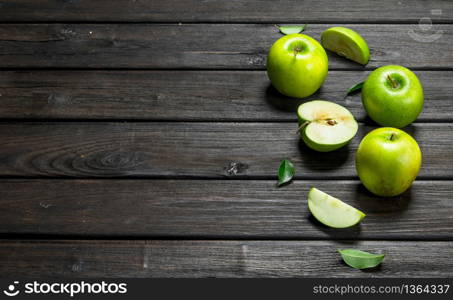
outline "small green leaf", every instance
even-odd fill
[[[281,26],[275,25],[280,31],[281,33],[286,35],[290,34],[299,33],[304,31],[307,25],[306,24],[302,26]]]
[[[364,84],[364,82],[362,82],[355,84],[355,85],[348,89],[346,96],[347,96],[357,91],[361,90]]]
[[[338,249],[338,252],[341,254],[342,258],[346,264],[354,268],[359,269],[371,268],[376,266],[380,264],[384,260],[385,254],[374,254],[358,250],[352,249]]]
[[[294,165],[288,160],[286,159],[281,162],[278,172],[278,186],[280,186],[290,181],[293,177],[295,173]]]

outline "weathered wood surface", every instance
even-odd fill
[[[437,0],[370,1],[284,0],[187,1],[119,0],[5,0],[0,2],[0,109],[0,145],[0,272],[9,277],[296,277],[453,277],[453,170],[453,109],[451,103],[453,71],[453,2]],[[372,58],[366,68],[329,53],[329,76],[323,88],[311,97],[335,101],[348,107],[362,123],[358,135],[349,146],[333,153],[318,153],[308,149],[297,137],[294,111],[301,100],[286,99],[271,88],[265,73],[267,50],[280,36],[274,23],[309,24],[305,33],[318,39],[322,31],[338,23],[361,32],[370,45]],[[424,157],[420,176],[409,191],[398,197],[387,199],[375,197],[365,190],[356,177],[354,153],[363,135],[377,126],[365,116],[358,94],[344,99],[346,89],[364,79],[370,69],[387,64],[400,64],[415,70],[425,88],[425,109],[416,123],[405,129],[419,141]],[[306,209],[306,193],[313,185],[368,213],[361,225],[339,231],[319,224]],[[366,272],[354,270],[342,263],[336,248],[353,248],[389,254],[380,268]],[[296,181],[280,189],[275,186],[277,166],[282,158],[290,158],[296,166]]]
[[[365,120],[366,115],[361,102],[360,93],[345,98],[346,90],[353,85],[365,79],[369,71],[331,71],[323,87],[311,97],[302,100],[286,98],[277,92],[271,85],[264,71],[85,71],[38,71],[0,71],[0,118],[19,119],[94,119],[125,120],[212,121],[288,121],[297,119],[295,112],[298,105],[311,99],[324,99],[334,101],[347,107],[361,121]],[[417,122],[438,120],[453,121],[453,108],[451,96],[453,92],[453,71],[416,71],[424,87],[425,99],[424,109]]]
[[[358,134],[349,145],[334,152],[322,153],[311,150],[301,141],[296,133],[297,123],[211,123],[161,122],[145,123],[65,122],[39,123],[35,122],[19,123],[7,123],[0,123],[0,140],[3,144],[0,148],[0,176],[55,176],[88,177],[98,176],[109,177],[121,176],[167,177],[252,178],[275,178],[279,163],[283,158],[289,158],[296,166],[298,178],[350,178],[356,175],[354,163],[354,153],[362,137],[377,126],[360,126]],[[452,123],[423,123],[410,125],[406,130],[418,141],[423,153],[423,164],[420,174],[420,178],[452,178],[453,152]]]
[[[451,198],[452,181],[417,181],[409,191],[400,196],[392,198],[382,198],[371,195],[358,181],[299,180],[280,188],[276,188],[276,181],[226,180],[35,180],[1,179],[0,184],[1,213],[0,226],[0,235],[14,234],[88,237],[143,237],[152,238],[165,237],[241,239],[249,238],[272,239],[370,239],[451,240],[453,236],[453,202]],[[334,229],[324,226],[313,218],[307,209],[307,192],[313,186],[331,194],[364,211],[368,215],[360,225],[347,229]]]
[[[268,50],[275,40],[282,36],[272,24],[0,24],[0,67],[5,68],[143,68],[170,69],[174,68],[229,69],[264,69]],[[398,64],[413,68],[453,68],[453,25],[436,25],[434,29],[443,35],[434,42],[427,38],[414,38],[414,34],[431,37],[434,33],[418,33],[418,25],[401,25],[351,24],[346,26],[358,31],[367,41],[371,49],[371,60],[366,68],[370,69],[387,64]],[[361,66],[329,52],[329,68],[363,70]],[[305,33],[318,39],[322,31],[334,25],[311,24]]]
[[[371,241],[350,242],[318,241],[173,241],[166,240],[140,241],[76,241],[29,241],[25,240],[9,241],[0,241],[0,272],[15,277],[33,277],[48,276],[62,278],[87,277],[203,277],[382,277],[453,277],[453,242],[413,242]],[[352,269],[342,262],[336,249],[353,247],[369,251],[388,254],[383,263],[375,269],[364,271]],[[434,251],[436,255],[426,255]]]
[[[385,0],[380,1],[364,0],[341,1],[315,0],[304,1],[290,0],[277,1],[247,0],[224,1],[170,0],[161,1],[149,0],[67,0],[63,1],[55,0],[3,0],[0,7],[3,22],[14,21],[49,21],[118,22],[261,22],[363,22],[371,23],[382,22],[418,22],[421,17],[429,17],[435,22],[452,22],[453,7],[450,1],[435,0],[429,2],[421,0],[403,0],[399,1]]]

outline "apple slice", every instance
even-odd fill
[[[333,27],[324,31],[321,36],[321,43],[324,48],[334,52],[341,56],[343,56],[360,64],[365,65],[368,63],[370,56],[369,48],[365,40],[356,32],[348,28],[342,27]]]
[[[330,227],[337,228],[345,228],[353,226],[360,222],[365,217],[364,213],[338,199],[331,196],[315,188],[311,188],[308,194],[308,206],[310,211],[315,218],[322,223]]]
[[[299,120],[301,137],[308,146],[316,151],[327,152],[335,150],[347,144],[355,135],[358,129],[358,125],[352,114],[347,109],[342,106],[332,102],[320,100],[315,100],[299,105],[297,112]]]

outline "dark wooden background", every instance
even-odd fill
[[[2,0],[0,6],[0,272],[5,276],[112,277],[245,277],[260,276],[279,277],[308,276],[350,277],[453,277],[453,2],[437,0],[266,1],[90,0]],[[311,151],[298,140],[295,109],[302,100],[286,99],[271,87],[265,73],[266,54],[272,43],[280,36],[273,24],[309,24],[305,33],[319,40],[320,32],[338,23],[359,31],[370,44],[372,59],[365,68],[329,53],[329,76],[323,88],[309,99],[322,98],[347,106],[360,121],[360,132],[350,145],[336,152],[323,154]],[[416,123],[404,129],[415,137],[423,150],[423,167],[413,187],[401,196],[388,199],[371,196],[357,180],[353,155],[362,136],[377,126],[366,117],[358,94],[344,99],[346,89],[365,78],[370,70],[385,64],[400,64],[411,68],[420,77],[425,89],[425,108]],[[310,217],[306,204],[306,193],[314,185],[368,213],[362,225],[347,229],[329,229]],[[344,265],[335,249],[344,247],[388,253],[385,263],[372,271],[357,271]],[[296,181],[282,188],[276,189],[276,171],[282,158],[291,158],[297,169]],[[413,40],[413,33],[428,37],[437,32],[443,36],[432,42]],[[423,31],[419,19],[431,18],[433,28]]]

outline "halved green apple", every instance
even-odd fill
[[[365,65],[369,62],[370,54],[369,48],[365,40],[356,32],[348,28],[342,27],[333,27],[324,31],[321,35],[321,43],[324,48],[334,52],[341,56],[343,56],[360,64]]]
[[[359,210],[315,188],[311,188],[308,194],[308,206],[310,211],[315,218],[322,223],[330,227],[337,228],[345,228],[353,226],[360,222],[365,216],[365,214]]]
[[[314,100],[300,105],[297,111],[299,122],[301,136],[305,143],[311,148],[317,151],[323,152],[327,152],[335,150],[347,144],[355,135],[358,129],[358,125],[352,114],[347,109],[342,106],[332,102],[320,100]]]

